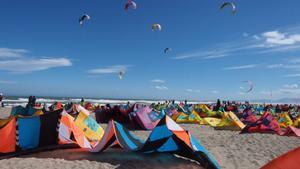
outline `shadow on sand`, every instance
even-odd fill
[[[113,149],[108,149],[107,151],[99,153],[91,153],[81,149],[67,149],[63,150],[58,150],[43,152],[36,153],[28,155],[20,156],[17,158],[56,158],[68,160],[70,161],[75,160],[85,160],[92,161],[109,163],[113,165],[118,166],[117,169],[136,169],[165,168],[163,169],[170,168],[176,169],[183,168],[199,169],[203,168],[196,163],[189,160],[178,158],[171,154],[167,153],[157,153],[147,154],[131,152],[121,150]]]

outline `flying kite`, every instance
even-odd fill
[[[125,71],[121,70],[119,73],[119,79],[122,80],[125,73]]]
[[[235,14],[236,12],[236,7],[234,3],[232,2],[226,2],[223,4],[222,5],[220,8],[220,10],[222,10],[227,6],[231,6],[232,10],[232,13]]]
[[[252,91],[254,87],[252,82],[250,81],[244,81],[242,82],[248,83],[249,87],[249,89],[244,92],[247,93],[248,93]]]
[[[161,31],[161,29],[162,29],[160,24],[153,24],[152,27],[152,31],[158,30]]]
[[[125,9],[126,11],[130,8],[128,7],[132,7],[132,9],[137,9],[137,5],[134,1],[130,0],[128,0],[126,4],[125,5]]]
[[[82,26],[85,20],[90,20],[91,17],[89,15],[85,14],[83,14],[79,19],[79,24]]]
[[[171,51],[173,50],[170,48],[165,48],[164,51],[165,55],[166,54]]]

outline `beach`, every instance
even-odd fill
[[[296,137],[279,136],[274,134],[263,134],[259,133],[245,134],[241,134],[237,131],[219,130],[215,130],[213,127],[194,124],[179,124],[185,129],[191,132],[201,143],[215,158],[219,163],[222,169],[256,169],[261,167],[276,157],[288,151],[300,146],[300,139]],[[156,168],[201,168],[198,164],[189,160],[175,157],[174,155],[168,154],[142,154],[116,149],[109,149],[103,152],[94,154],[81,149],[65,149],[63,150],[57,150],[41,152],[22,156],[22,157],[0,160],[0,168],[7,169],[14,169],[35,168],[39,169],[46,168],[78,169],[93,168],[101,169],[112,168],[141,168],[145,169]],[[150,131],[134,130],[133,134],[144,140],[148,138]],[[105,129],[107,125],[102,123],[101,126]]]

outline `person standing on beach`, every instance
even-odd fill
[[[84,98],[82,98],[80,104],[82,107],[84,104]]]
[[[36,103],[36,97],[34,95],[32,98],[32,106],[35,107]]]
[[[3,107],[4,107],[3,100],[3,95],[4,94],[0,93],[0,106]]]
[[[29,96],[27,106],[25,107],[29,107],[32,106],[32,102],[33,96]]]

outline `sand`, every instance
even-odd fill
[[[237,131],[214,130],[212,127],[192,124],[181,124],[181,126],[190,131],[201,143],[216,159],[219,163],[222,169],[257,169],[276,157],[288,151],[300,146],[300,138],[294,137],[279,136],[274,134],[261,134],[257,133],[251,134],[241,134]],[[70,149],[66,150],[57,150],[32,154],[16,158],[0,160],[0,169],[25,169],[29,168],[44,169],[50,168],[61,169],[87,169],[126,168],[146,169],[155,168],[171,168],[175,169],[184,168],[201,168],[200,166],[193,162],[176,157],[170,154],[152,154],[148,155],[111,149],[101,153],[93,154],[80,149]],[[148,137],[150,131],[133,131],[134,134],[144,140]],[[106,127],[103,123],[101,126]]]

